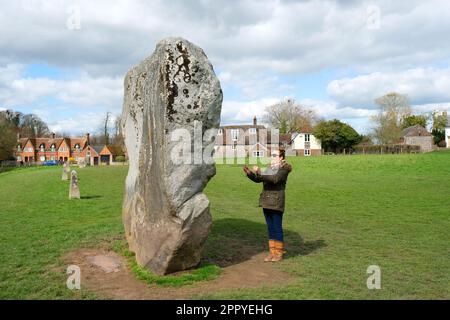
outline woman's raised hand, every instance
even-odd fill
[[[243,170],[247,175],[251,172],[247,165],[244,165]]]
[[[260,168],[258,166],[254,166],[253,169],[254,172],[256,173],[260,173]]]

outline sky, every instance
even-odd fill
[[[373,99],[393,91],[407,95],[415,114],[450,109],[450,1],[304,1],[284,0],[232,1],[228,0],[200,1],[139,1],[29,0],[1,1],[0,22],[0,110],[7,109],[36,114],[46,121],[52,131],[76,135],[97,131],[106,112],[121,114],[123,99],[123,79],[129,69],[152,54],[158,41],[168,36],[181,36],[204,49],[220,81],[224,96],[221,118],[221,124],[250,123],[254,115],[262,119],[265,107],[290,97],[315,110],[318,115],[326,120],[336,118],[351,125],[360,133],[368,133],[372,127],[369,119],[377,110]]]

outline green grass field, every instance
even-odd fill
[[[250,289],[205,296],[199,298],[293,299],[450,299],[450,151],[429,154],[405,155],[328,156],[304,158],[288,158],[294,169],[288,180],[284,227],[288,253],[286,259],[275,266],[294,277],[291,284],[278,288]],[[68,183],[60,181],[61,168],[32,168],[0,173],[0,299],[26,299],[101,298],[83,290],[74,293],[65,287],[66,275],[52,270],[62,264],[61,257],[69,251],[88,245],[94,245],[104,239],[119,239],[123,237],[123,228],[121,220],[121,203],[127,167],[96,167],[79,170],[79,182],[83,200],[68,201]],[[213,227],[204,252],[205,259],[212,261],[234,261],[245,258],[251,251],[259,252],[266,248],[266,229],[261,209],[256,205],[261,186],[246,179],[239,165],[219,165],[215,176],[205,190],[211,202]],[[381,290],[368,290],[366,284],[368,265],[378,265],[381,269]]]

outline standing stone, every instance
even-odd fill
[[[85,158],[80,157],[78,160],[78,164],[79,168],[85,168],[86,166],[86,162]]]
[[[71,173],[71,178],[69,194],[69,199],[80,199],[80,190],[79,192],[78,182],[77,173],[74,169]]]
[[[124,83],[125,89],[122,119],[122,127],[129,159],[129,171],[127,177],[123,208],[123,220],[127,239],[131,250],[135,252],[137,263],[160,275],[195,267],[200,262],[202,250],[211,226],[211,216],[209,210],[209,200],[202,191],[211,177],[215,175],[215,165],[213,161],[206,163],[201,161],[178,164],[173,161],[173,154],[178,152],[179,142],[172,141],[172,133],[178,129],[186,129],[190,135],[193,147],[201,151],[212,151],[212,146],[220,121],[222,94],[219,81],[214,72],[211,64],[202,49],[182,38],[167,38],[158,43],[153,54],[127,73]],[[215,128],[215,133],[194,143],[194,128],[200,128],[200,135],[208,129]]]
[[[70,165],[66,162],[64,162],[63,167],[62,180],[65,181],[69,180],[70,169]]]

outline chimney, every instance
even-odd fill
[[[21,134],[19,133],[17,133],[17,141],[19,141],[21,137]]]
[[[253,125],[255,125],[256,127],[257,123],[257,118],[258,117],[254,116],[253,121]]]
[[[86,133],[86,145],[90,145],[90,133]]]
[[[53,140],[54,138],[55,140],[55,133],[52,133],[51,135]]]

